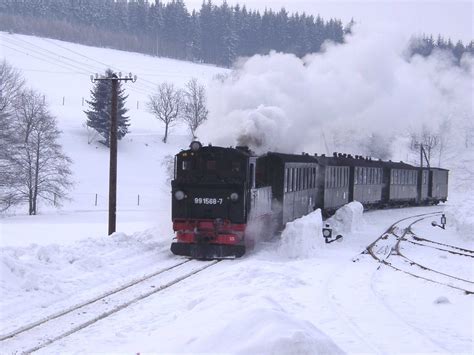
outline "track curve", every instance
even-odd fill
[[[439,245],[434,248],[450,253],[459,254],[469,257],[474,257],[474,251],[431,241],[427,239],[417,237],[412,229],[414,225],[430,217],[441,214],[441,211],[408,217],[400,220],[396,222],[380,237],[368,246],[365,252],[369,254],[382,265],[384,265],[412,276],[462,291],[468,294],[474,294],[474,282],[449,274],[434,269],[429,266],[423,265],[405,256],[401,250],[400,246],[402,242],[409,242],[415,244],[420,244],[427,247],[430,242],[433,245]],[[427,244],[423,245],[422,240]]]

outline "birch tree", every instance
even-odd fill
[[[208,111],[206,107],[206,103],[205,90],[204,86],[198,83],[197,79],[193,78],[186,84],[186,88],[183,93],[183,119],[187,124],[194,140],[196,137],[195,132],[200,125],[207,119]]]
[[[58,205],[67,197],[68,190],[72,184],[70,179],[71,173],[69,166],[71,161],[63,152],[58,140],[61,132],[58,130],[55,118],[49,113],[43,99],[43,96],[33,90],[24,90],[13,104],[13,111],[12,127],[15,137],[15,146],[8,158],[10,167],[9,174],[9,184],[5,198],[9,205],[28,203],[28,214],[35,215],[38,211],[38,205],[40,201],[51,204]]]
[[[165,124],[165,133],[163,138],[163,142],[166,143],[168,138],[169,130],[179,118],[180,113],[183,105],[182,93],[181,90],[175,88],[173,84],[164,82],[158,86],[156,92],[149,96],[149,100],[147,104],[148,111]]]

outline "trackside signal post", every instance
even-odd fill
[[[108,235],[113,234],[116,230],[116,209],[117,175],[117,114],[118,92],[118,81],[129,81],[136,82],[137,78],[136,74],[133,78],[131,72],[128,76],[122,77],[121,73],[117,74],[113,73],[111,77],[99,77],[97,73],[95,77],[91,74],[90,78],[93,83],[97,81],[106,80],[112,82],[111,118],[110,133],[110,154],[109,177],[109,207],[108,230]]]

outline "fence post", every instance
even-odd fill
[[[140,206],[140,196],[138,193],[137,200],[137,205]]]
[[[63,95],[63,102],[62,103],[64,107],[65,104],[65,97]]]
[[[82,106],[84,106],[84,97],[82,97]]]
[[[97,202],[98,196],[96,192],[95,197],[95,206],[97,206]]]
[[[137,111],[139,108],[139,101],[137,101]]]

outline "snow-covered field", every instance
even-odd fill
[[[446,206],[424,207],[359,213],[357,206],[349,207],[330,223],[344,235],[343,241],[325,245],[320,229],[322,223],[318,212],[291,223],[278,240],[261,244],[241,259],[221,262],[171,287],[134,304],[38,351],[42,353],[208,353],[276,354],[355,353],[474,353],[473,295],[393,270],[360,253],[398,219],[418,214],[446,210],[448,217],[447,230],[431,227],[429,218],[415,225],[414,231],[424,238],[472,250],[472,198],[461,204],[462,195],[455,194]],[[75,184],[70,200],[59,211],[43,205],[38,216],[26,216],[22,210],[0,219],[0,336],[138,278],[182,261],[169,252],[171,237],[169,182],[165,164],[167,158],[188,145],[189,137],[184,127],[176,126],[167,145],[161,142],[163,128],[145,109],[146,96],[155,83],[169,80],[180,86],[194,76],[205,84],[224,69],[104,49],[93,48],[37,38],[0,33],[0,54],[24,73],[30,85],[44,93],[63,131],[62,142],[66,153],[72,157]],[[106,199],[107,193],[108,151],[95,142],[89,145],[81,97],[88,99],[90,87],[89,74],[104,70],[105,65],[139,75],[137,83],[128,85],[131,131],[119,145],[118,233],[106,238],[107,224]],[[406,244],[404,250],[411,258],[474,282],[473,259]],[[5,347],[1,353],[15,350]]]

